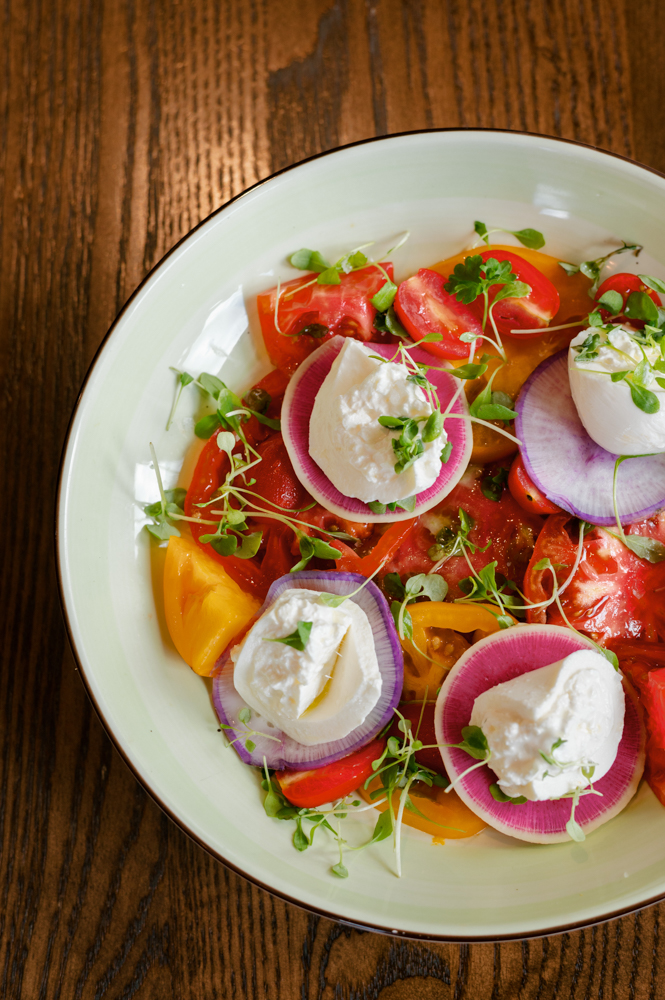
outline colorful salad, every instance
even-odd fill
[[[305,851],[320,826],[340,849],[332,874],[346,878],[353,851],[390,838],[399,875],[402,826],[416,827],[440,842],[471,837],[487,826],[535,844],[582,839],[628,804],[643,776],[665,807],[665,308],[665,282],[650,275],[617,272],[619,254],[639,255],[641,247],[625,243],[599,259],[570,264],[543,253],[544,237],[532,228],[514,232],[519,247],[488,243],[495,230],[475,222],[475,246],[396,283],[389,252],[375,262],[366,244],[331,264],[319,251],[300,249],[288,260],[302,274],[257,296],[262,336],[274,369],[242,395],[211,374],[178,371],[171,423],[182,391],[199,391],[202,410],[195,428],[199,452],[190,482],[165,491],[151,445],[161,499],[147,508],[149,532],[166,547],[163,599],[169,631],[181,658],[198,674],[210,678],[219,725],[230,747],[256,773],[267,816],[293,823],[293,846]],[[347,821],[362,812],[376,815],[372,836],[353,847]]]

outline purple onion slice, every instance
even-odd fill
[[[516,405],[515,433],[522,443],[521,454],[528,474],[536,486],[554,503],[575,516],[597,525],[613,525],[615,521],[612,499],[613,472],[617,456],[604,450],[589,437],[580,420],[569,387],[567,349],[540,364],[523,386]],[[617,497],[619,515],[623,524],[638,521],[665,507],[665,454],[632,458],[619,469]]]
[[[392,522],[412,518],[434,506],[457,485],[468,465],[473,443],[470,420],[457,417],[446,419],[444,426],[452,446],[451,456],[432,486],[417,495],[414,512],[399,510],[376,515],[363,501],[347,497],[336,488],[309,454],[309,431],[311,414],[316,396],[344,343],[344,337],[336,336],[311,354],[298,368],[287,387],[281,414],[283,437],[297,477],[313,497],[328,510],[345,519],[362,522]],[[459,380],[444,371],[431,370],[427,376],[435,388],[441,407],[444,412],[459,387]],[[438,362],[422,348],[410,349],[410,355],[416,363],[430,364]],[[395,353],[395,345],[366,344],[374,353],[390,359]],[[462,391],[451,408],[451,413],[467,416],[466,396]]]
[[[448,674],[440,691],[435,710],[436,735],[438,744],[453,744],[462,742],[461,730],[469,723],[475,698],[490,688],[520,675],[550,664],[580,649],[589,649],[589,643],[581,636],[561,626],[525,625],[496,633],[479,641],[463,654]],[[496,782],[496,776],[488,764],[462,777],[455,787],[462,800],[479,816],[496,829],[515,838],[536,843],[551,843],[569,841],[566,825],[571,813],[571,799],[553,801],[530,801],[523,803],[497,802],[490,793],[490,786]],[[644,769],[645,753],[645,735],[637,700],[632,688],[624,681],[626,707],[623,732],[615,761],[609,771],[593,785],[603,796],[587,795],[582,797],[575,811],[575,818],[585,833],[589,833],[619,813],[635,794]],[[453,780],[475,762],[461,749],[446,746],[441,751],[446,770]]]
[[[283,591],[296,588],[314,590],[341,595],[350,593],[364,583],[365,587],[350,599],[366,613],[373,633],[377,658],[382,680],[382,688],[379,700],[362,724],[341,740],[308,746],[298,743],[253,711],[247,727],[239,721],[238,715],[247,705],[237,692],[233,683],[233,664],[228,647],[218,661],[213,678],[213,700],[220,722],[231,727],[225,731],[243,761],[262,768],[264,756],[269,768],[303,770],[318,768],[346,756],[367,743],[390,721],[401,694],[403,683],[403,655],[388,603],[375,584],[357,573],[302,571],[284,575],[271,585],[265,602],[256,615],[257,619],[274,603]],[[271,737],[248,736],[248,728]],[[247,738],[256,745],[250,752],[245,745]]]

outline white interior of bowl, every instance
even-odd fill
[[[294,275],[285,256],[303,246],[322,250],[330,259],[370,239],[387,248],[406,229],[411,239],[394,257],[398,279],[469,245],[475,218],[510,229],[537,228],[547,235],[546,252],[576,261],[602,255],[623,239],[647,246],[639,262],[626,253],[617,267],[665,275],[665,207],[665,179],[631,163],[577,145],[511,133],[443,132],[394,137],[341,150],[297,167],[258,186],[205,222],[162,262],[122,314],[95,363],[74,419],[63,465],[59,514],[59,556],[63,594],[73,642],[90,691],[110,732],[145,785],[193,836],[249,877],[295,901],[350,921],[408,933],[467,939],[536,933],[599,919],[665,894],[665,811],[645,785],[624,812],[580,844],[531,846],[487,830],[472,840],[433,845],[428,836],[409,829],[403,837],[403,878],[397,880],[388,842],[350,856],[347,881],[329,874],[338,857],[332,838],[301,854],[291,847],[292,826],[266,817],[255,773],[224,748],[210,700],[209,685],[184,665],[170,643],[161,611],[158,559],[151,562],[142,504],[158,498],[147,445],[154,441],[167,487],[175,484],[191,438],[197,393],[186,390],[172,430],[164,431],[176,384],[169,366],[218,373],[235,390],[246,388],[270,367],[260,340],[252,300],[256,292]],[[361,843],[374,821],[349,823],[349,842]]]

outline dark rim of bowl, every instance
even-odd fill
[[[186,823],[165,804],[128,757],[94,697],[83,662],[75,643],[64,595],[64,574],[60,556],[59,520],[63,488],[63,472],[73,426],[85,391],[94,369],[120,320],[151,278],[172,254],[201,227],[244,197],[272,180],[301,166],[347,149],[413,135],[468,134],[499,134],[516,135],[579,147],[628,163],[664,179],[665,173],[625,156],[576,140],[517,130],[467,127],[423,129],[370,137],[315,154],[275,172],[236,195],[208,215],[179,240],[148,272],[120,310],[95,352],[78,394],[67,429],[60,458],[57,485],[54,535],[58,591],[70,647],[89,698],[105,731],[127,766],[153,800],[187,836],[218,861],[260,888],[306,911],[363,931],[368,930],[406,939],[459,943],[475,943],[535,939],[594,926],[640,911],[665,899],[665,892],[636,904],[611,911],[596,919],[555,925],[550,928],[531,932],[476,936],[472,937],[408,931],[368,922],[350,920],[317,906],[305,903],[276,889],[244,871],[209,846],[188,827]]]

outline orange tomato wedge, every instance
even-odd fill
[[[443,788],[434,786],[430,787],[421,782],[411,786],[409,792],[412,803],[422,816],[405,809],[403,813],[403,822],[408,825],[431,835],[439,843],[444,843],[448,839],[459,839],[471,837],[488,825],[470,810],[462,801],[454,790],[447,794]],[[377,776],[370,784],[366,791],[361,785],[359,793],[366,802],[372,802],[368,794],[382,784]],[[393,811],[396,816],[399,806],[400,789],[393,793]],[[375,806],[381,813],[388,809],[388,801]]]
[[[169,540],[164,569],[164,599],[166,620],[170,635],[180,655],[197,674],[209,675],[221,653],[229,643],[247,624],[260,607],[260,603],[236,584],[220,565],[191,540],[173,535]]]

